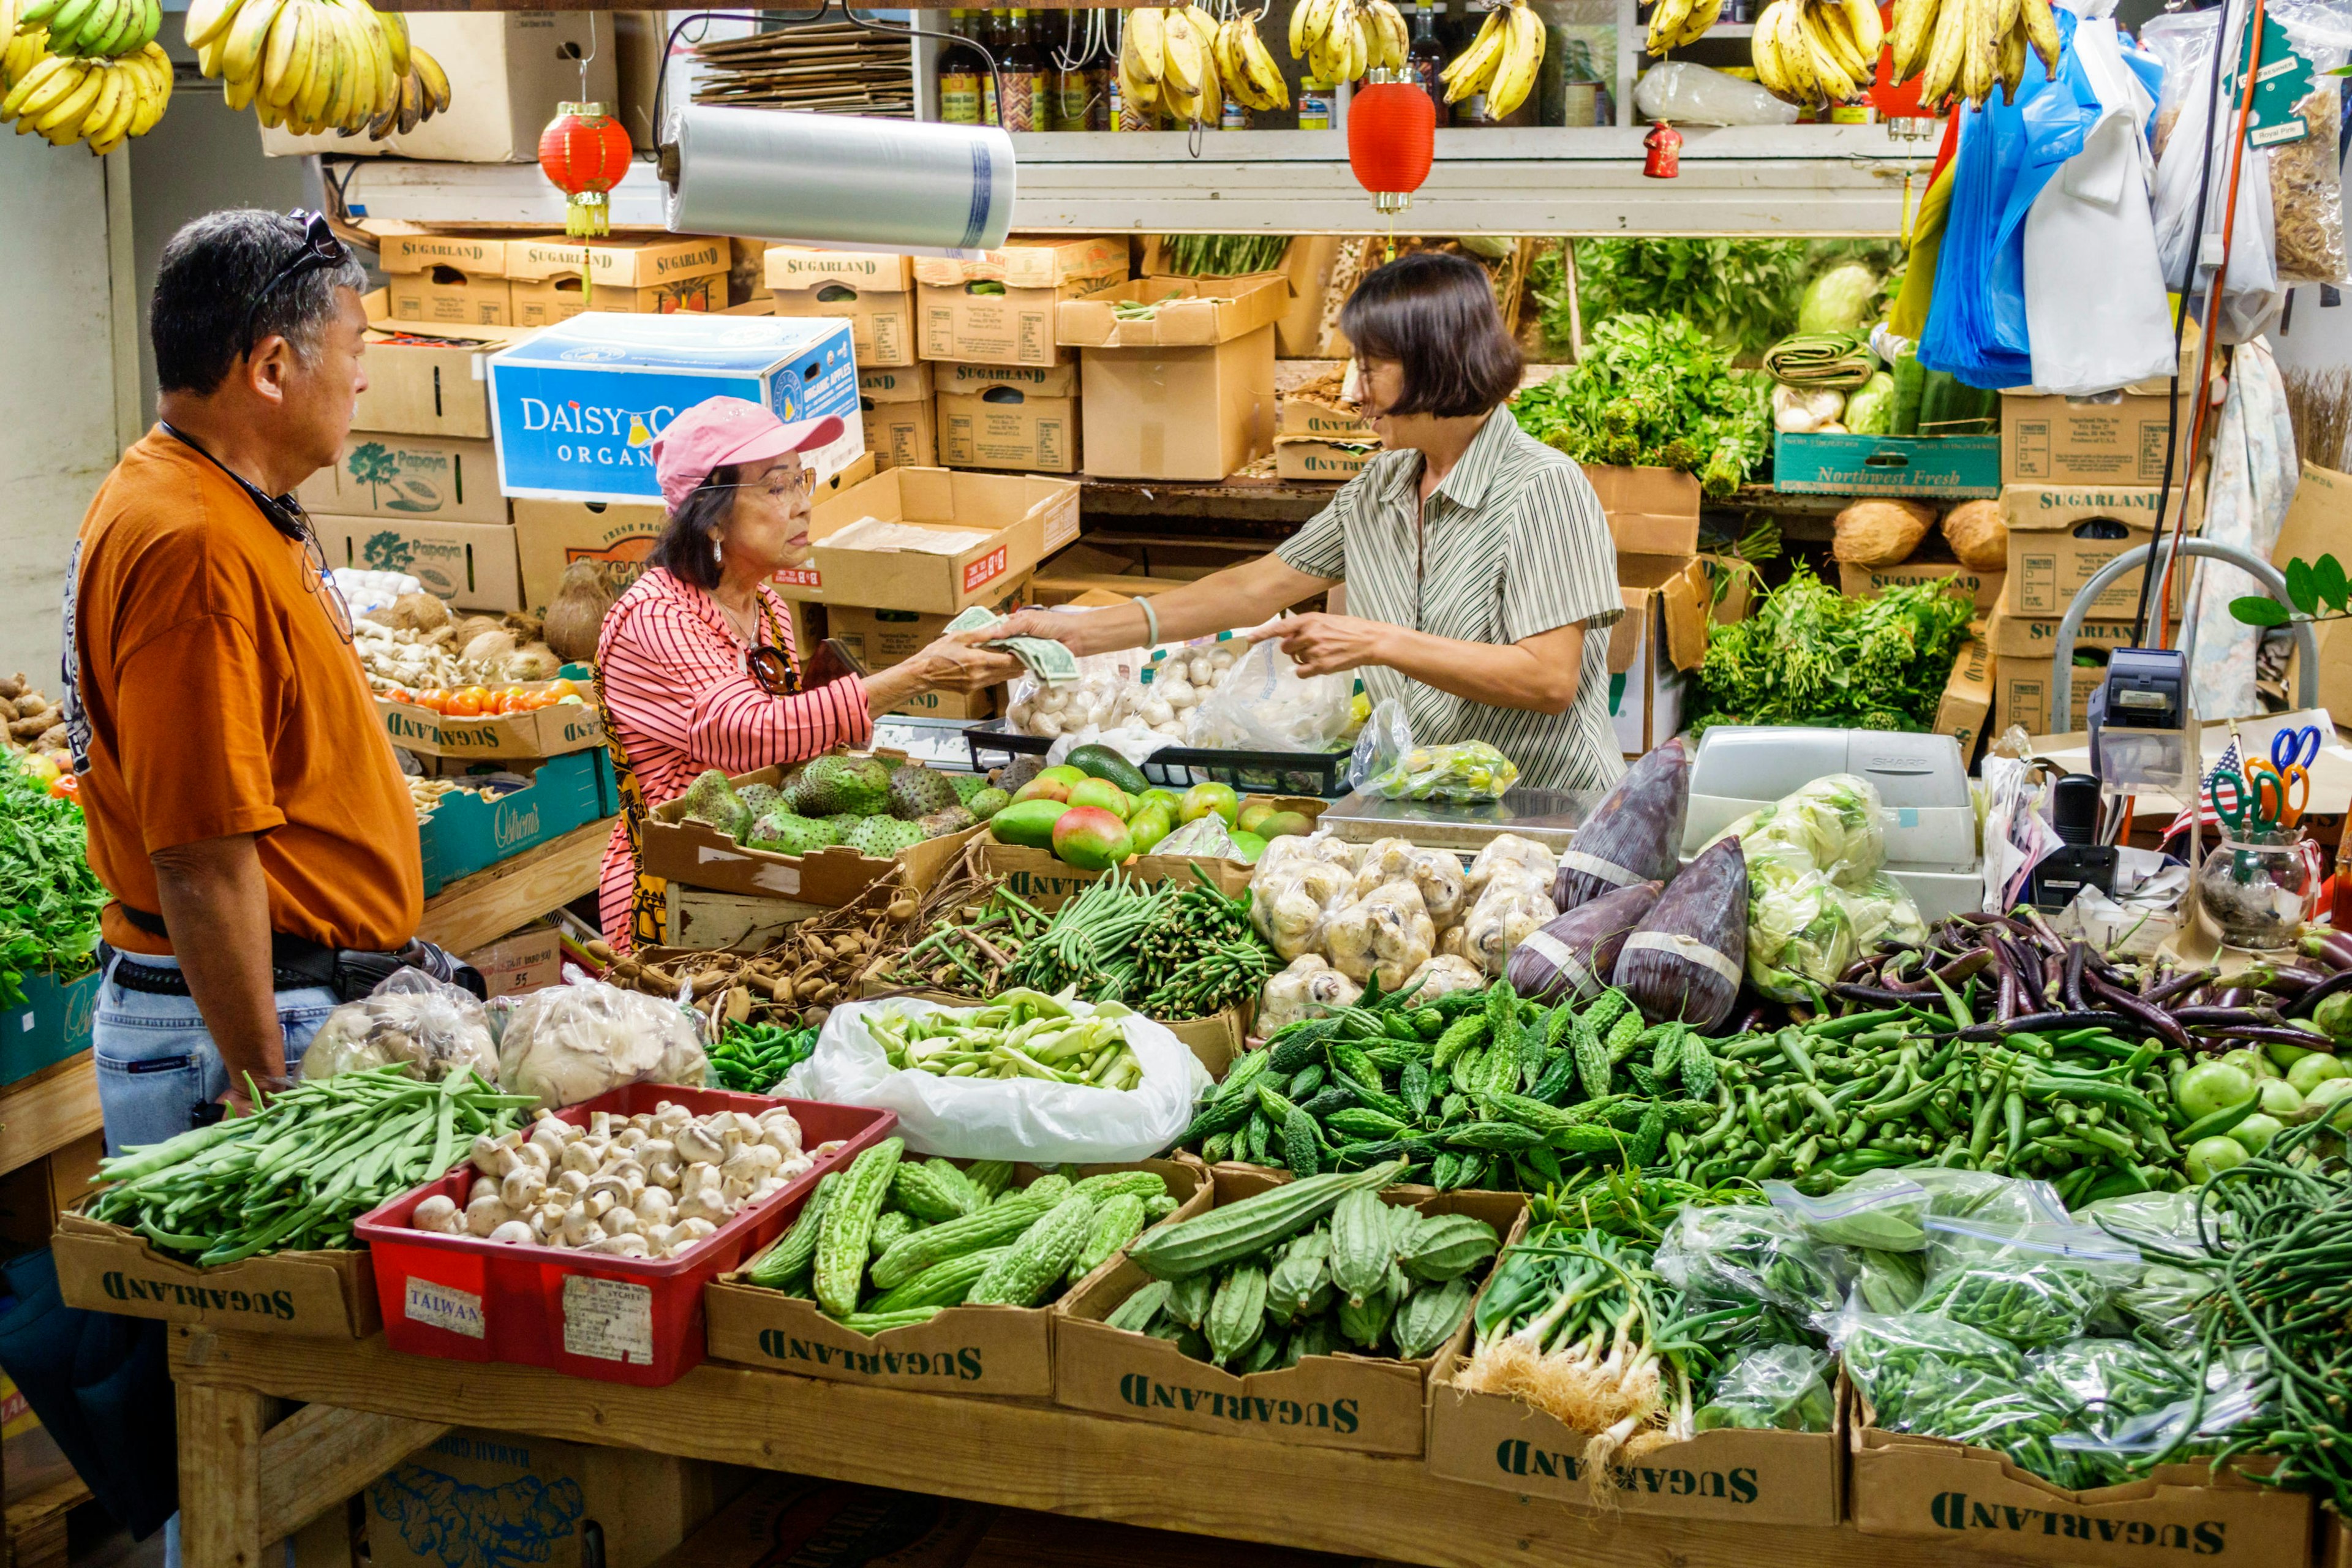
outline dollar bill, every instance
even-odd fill
[[[1018,658],[1034,675],[1048,685],[1066,684],[1077,679],[1076,657],[1064,644],[1046,638],[1018,637],[991,641],[987,646],[1003,648]],[[959,614],[944,629],[947,633],[962,632],[984,626],[1000,618],[982,606],[974,605]]]

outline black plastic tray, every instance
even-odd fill
[[[1160,749],[1145,761],[1140,770],[1150,784],[1181,791],[1195,783],[1222,782],[1241,792],[1338,798],[1349,793],[1347,776],[1352,747],[1321,754],[1205,749],[1176,746]],[[1001,718],[972,726],[964,732],[975,773],[1007,764],[1017,755],[1043,756],[1050,752],[1054,741],[1011,731]]]

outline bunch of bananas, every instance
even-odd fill
[[[1411,36],[1402,14],[1390,0],[1300,0],[1293,8],[1288,30],[1291,58],[1306,59],[1310,79],[1329,85],[1357,81],[1371,69],[1400,71],[1405,68]]]
[[[1997,80],[2004,89],[2004,101],[2013,102],[2023,76],[2028,50],[2038,56],[2053,79],[2061,57],[2062,40],[2049,0],[1895,0],[1891,37],[1893,79],[1900,81],[1920,72],[1922,103],[1936,103],[1955,93],[1981,107]]]
[[[1161,8],[1143,7],[1127,11],[1117,65],[1126,102],[1143,111],[1157,109],[1180,123],[1214,122],[1220,111],[1224,89],[1214,48],[1219,26],[1206,11],[1196,5]]]
[[[1855,98],[1871,88],[1885,32],[1875,0],[1772,0],[1753,26],[1752,61],[1759,84],[1786,101],[1802,105],[1835,104]]]
[[[1656,0],[1648,26],[1646,51],[1654,56],[1662,56],[1675,48],[1687,47],[1699,41],[1716,23],[1722,10],[1722,0]]]
[[[1288,108],[1292,100],[1278,64],[1258,35],[1256,23],[1264,14],[1263,6],[1258,12],[1234,15],[1217,26],[1211,52],[1227,94],[1249,110],[1266,110]]]
[[[0,57],[0,82],[7,85],[0,100],[0,123],[15,121],[19,134],[37,131],[58,147],[78,140],[87,142],[94,154],[104,155],[131,137],[146,133],[162,119],[172,92],[172,67],[162,47],[151,41],[135,53],[121,58],[77,58],[49,52],[42,28],[13,35]]]
[[[185,35],[205,77],[225,79],[226,103],[235,110],[252,105],[264,126],[284,125],[299,135],[333,130],[347,137],[365,131],[373,141],[409,131],[449,104],[449,82],[438,61],[410,43],[404,17],[397,13],[379,14],[364,0],[191,0]]]
[[[79,58],[119,58],[139,54],[156,37],[163,18],[159,0],[0,0],[0,38],[34,27],[47,27],[46,49],[52,55]]]
[[[1449,105],[1484,91],[1488,117],[1499,121],[1522,105],[1536,82],[1545,52],[1546,32],[1539,16],[1523,0],[1510,0],[1491,9],[1470,46],[1441,72]]]

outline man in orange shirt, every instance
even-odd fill
[[[66,702],[93,868],[115,898],[102,914],[106,980],[96,1010],[94,1052],[110,1150],[159,1142],[281,1086],[330,1010],[404,961],[450,977],[447,955],[412,942],[423,906],[419,837],[409,795],[351,643],[350,618],[294,489],[338,456],[362,389],[363,272],[319,216],[234,209],[191,222],[164,248],[150,319],[161,390],[159,425],[124,454],[87,512],[66,586]]]

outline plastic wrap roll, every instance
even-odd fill
[[[1010,228],[1015,185],[1013,143],[1001,129],[688,104],[670,118],[677,174],[666,197],[666,219],[671,230],[898,250],[972,250],[1003,246]]]

